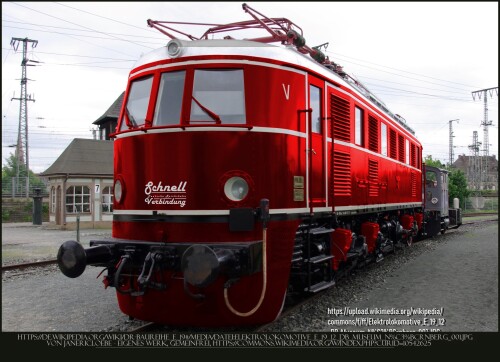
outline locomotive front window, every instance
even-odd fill
[[[153,76],[149,76],[135,81],[131,85],[125,110],[125,114],[121,124],[121,130],[125,130],[131,127],[136,127],[144,125],[151,92],[151,88],[153,80]]]
[[[178,71],[176,72],[163,73],[161,77],[160,85],[153,122],[153,126],[170,125],[180,124],[181,109],[185,78],[185,71]]]
[[[198,70],[194,73],[194,83],[192,96],[190,122],[211,122],[227,124],[245,124],[246,122],[243,70],[236,69]]]
[[[437,176],[436,172],[432,171],[427,171],[426,174],[426,181],[427,187],[437,187]]]

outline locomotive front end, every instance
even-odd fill
[[[260,18],[260,14],[243,3],[243,8],[254,20],[210,27],[199,39],[188,34],[189,40],[181,40],[171,35],[173,22],[147,21],[171,39],[166,46],[143,55],[130,74],[114,138],[114,190],[112,239],[91,241],[87,249],[72,240],[62,244],[58,256],[60,270],[70,278],[78,277],[88,265],[105,267],[104,285],[115,288],[120,309],[130,317],[162,324],[211,327],[266,324],[279,317],[287,295],[315,293],[333,286],[338,279],[367,264],[382,261],[385,255],[412,243],[416,235],[423,234],[428,217],[424,216],[422,200],[422,147],[402,117],[394,114],[365,87],[321,53],[328,43],[315,47],[307,47],[301,29],[285,18]],[[268,36],[239,40],[228,35],[221,39],[213,39],[219,33],[237,30],[253,30],[261,28]],[[281,46],[268,45],[280,41]]]
[[[287,290],[294,236],[299,220],[276,211],[271,216],[270,205],[276,210],[304,209],[305,199],[294,200],[294,177],[304,174],[305,163],[296,157],[304,141],[291,131],[283,131],[289,124],[270,129],[270,122],[296,122],[298,107],[270,109],[268,105],[275,92],[265,85],[275,77],[280,88],[283,79],[290,83],[290,72],[277,70],[261,61],[249,61],[250,54],[267,52],[270,46],[235,40],[203,40],[187,42],[173,40],[165,47],[145,56],[131,72],[114,141],[114,199],[112,240],[91,240],[89,249],[69,240],[61,246],[58,256],[60,270],[69,277],[78,277],[88,264],[108,269],[103,284],[115,288],[122,312],[134,318],[172,325],[222,326],[266,323],[277,318],[282,308]],[[281,97],[290,104],[297,98],[303,100],[303,93]],[[290,182],[284,184],[273,181],[283,178]]]

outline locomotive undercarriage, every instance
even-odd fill
[[[305,217],[296,232],[294,248],[291,265],[290,283],[288,292],[289,296],[307,293],[315,293],[332,286],[341,278],[348,276],[354,271],[374,262],[381,262],[385,256],[412,244],[413,240],[419,235],[417,223],[412,217],[411,227],[405,229],[400,222],[400,217],[406,211],[400,210],[392,213],[374,214],[344,217],[338,217],[332,214],[322,216],[317,218]],[[367,236],[362,234],[361,227],[365,222],[378,225],[379,230],[374,241],[374,245],[370,253],[367,243]],[[332,234],[337,229],[348,230],[350,240],[345,250],[340,250],[341,248],[333,239]],[[408,210],[407,214],[413,214],[414,210]],[[340,251],[341,258],[338,257]]]
[[[115,287],[119,293],[140,296],[145,294],[148,289],[165,290],[169,288],[170,281],[177,274],[183,273],[184,286],[186,293],[197,299],[203,298],[202,294],[192,292],[192,289],[202,288],[215,280],[219,274],[223,274],[233,283],[243,276],[254,274],[262,269],[262,241],[256,241],[248,243],[231,243],[211,244],[209,248],[206,244],[186,243],[160,243],[114,239],[112,240],[90,241],[90,248],[84,249],[82,245],[74,241],[66,241],[61,247],[58,254],[59,267],[66,276],[74,278],[82,274],[87,265],[99,266],[104,267],[107,273],[103,281],[106,287],[110,286]],[[169,274],[171,278],[165,278],[165,273]],[[203,264],[204,268],[196,267]]]
[[[114,286],[119,293],[134,296],[143,296],[148,289],[167,290],[172,279],[182,279],[185,293],[195,299],[204,299],[203,289],[215,281],[221,274],[227,279],[223,289],[228,289],[242,278],[265,270],[266,225],[269,220],[269,200],[263,198],[258,209],[231,209],[229,224],[231,230],[245,230],[252,229],[256,220],[262,223],[263,239],[245,242],[195,243],[148,242],[140,240],[118,239],[91,241],[89,248],[85,249],[80,243],[70,240],[62,244],[58,252],[57,258],[60,270],[68,277],[75,278],[83,273],[87,265],[102,266],[108,272],[104,279],[105,287]]]

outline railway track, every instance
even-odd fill
[[[20,263],[18,264],[4,265],[3,264],[1,268],[2,272],[7,271],[20,270],[24,270],[26,269],[36,267],[34,268],[41,267],[50,265],[54,265],[58,262],[57,261],[56,259],[51,259],[47,260],[39,261]]]
[[[49,265],[56,264],[58,260],[54,259],[48,259],[50,260],[37,261],[21,263],[16,264],[4,265],[3,264],[1,268],[2,272],[7,271],[17,270],[21,270],[29,268],[43,267]],[[497,213],[487,213],[483,214],[464,214],[463,217],[483,216],[498,215]],[[498,221],[496,220],[474,220],[476,221],[465,222],[461,225],[467,225],[485,222]],[[446,231],[449,232],[455,229],[450,229]]]

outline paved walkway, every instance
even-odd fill
[[[41,225],[34,225],[31,223],[2,223],[2,265],[24,262],[51,259],[56,258],[59,247],[65,240],[79,240],[84,247],[89,247],[89,240],[94,240],[111,237],[111,229],[80,229],[79,234],[75,231],[56,229],[48,223],[44,223]]]

